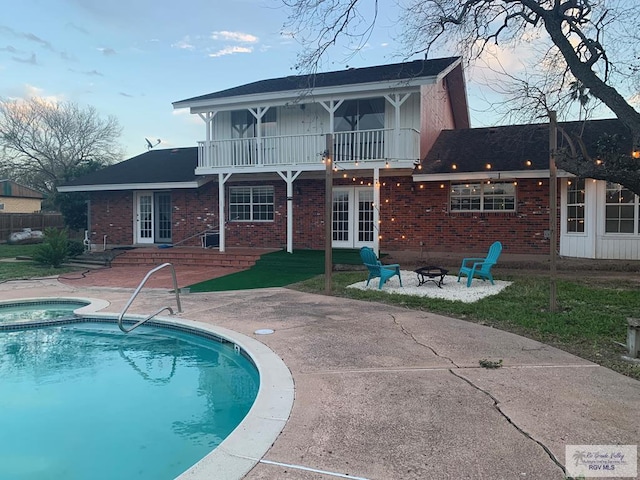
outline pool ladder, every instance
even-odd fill
[[[177,306],[177,312],[180,313],[182,312],[178,286],[175,269],[171,263],[164,263],[150,270],[140,283],[123,309],[118,318],[118,326],[124,333],[128,333],[165,310],[168,310],[171,315],[175,314],[173,310],[170,306],[163,307],[149,316],[139,321],[129,328],[126,328],[123,324],[123,317],[151,275],[160,270],[166,267],[170,267],[172,275],[174,291],[175,291]]]

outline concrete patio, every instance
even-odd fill
[[[182,295],[184,318],[226,327],[262,341],[286,362],[295,380],[295,402],[288,423],[270,450],[244,478],[249,479],[324,479],[339,478],[386,479],[564,479],[565,444],[637,444],[640,437],[640,382],[559,350],[507,332],[438,315],[367,302],[302,293],[282,288],[270,289]],[[78,296],[99,298],[111,302],[106,311],[118,313],[130,297],[134,288],[120,288],[115,277],[98,287],[95,281],[46,279],[0,283],[0,300],[50,296]],[[131,313],[147,313],[173,301],[167,285],[160,288],[145,288],[131,308]],[[478,367],[480,359],[503,360],[503,368],[490,370]],[[111,274],[129,278],[137,274],[123,267],[110,269]],[[273,335],[254,335],[256,329],[273,328]],[[190,283],[189,271],[181,271],[182,283]]]

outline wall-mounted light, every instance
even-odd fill
[[[640,149],[634,149],[632,152],[632,157],[636,159],[639,159],[640,157]]]

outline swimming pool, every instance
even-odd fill
[[[81,300],[65,299],[57,300],[25,300],[0,304],[0,322],[5,322],[43,320],[53,319],[73,316],[75,310],[85,307],[90,303]]]
[[[13,300],[0,301],[0,324],[7,323],[29,323],[35,321],[44,321],[62,318],[79,317],[83,315],[90,315],[109,306],[109,302],[101,299],[86,297],[52,297],[48,298],[30,297],[25,298],[17,298]]]
[[[55,320],[26,332],[29,341],[15,341],[20,332],[6,330],[23,326],[5,324],[0,327],[0,390],[11,393],[0,397],[0,424],[8,426],[2,438],[10,438],[8,446],[0,445],[0,478],[88,478],[123,478],[146,478],[137,474],[150,472],[148,478],[173,478],[195,463],[187,472],[189,478],[215,478],[222,470],[227,478],[241,478],[269,448],[286,422],[293,402],[293,382],[285,365],[264,345],[240,334],[182,319],[160,317],[151,327],[143,326],[128,335],[122,334],[113,323],[114,315],[94,314],[97,323],[85,323],[86,318],[74,320],[71,325],[61,325]],[[5,421],[2,411],[22,408],[26,405],[39,407],[42,413],[30,417],[29,423],[42,424],[42,433],[26,433],[25,422],[16,422],[17,414]],[[72,365],[67,375],[70,384],[58,391],[53,390],[51,374],[44,366],[50,363],[57,372],[62,362]],[[79,468],[84,476],[71,475],[69,470],[60,470],[58,454],[49,454],[49,450],[60,445],[72,454],[71,468]],[[223,417],[225,410],[237,410],[240,418],[249,413],[238,428]],[[112,464],[130,464],[135,468],[135,474],[104,470]],[[234,377],[233,381],[207,369],[206,362],[219,365]],[[187,459],[176,459],[191,443],[199,443],[201,449]],[[146,385],[152,393],[149,400],[127,382],[135,380]],[[17,379],[9,380],[6,373],[27,360],[29,366],[21,369]],[[200,363],[192,353],[202,348],[211,352],[209,360]],[[242,379],[236,374],[240,369],[236,362],[245,362],[251,367]],[[97,354],[87,354],[85,342],[87,338],[96,343]],[[254,404],[237,402],[238,397],[249,393],[255,397]],[[76,407],[65,413],[53,409],[76,401]],[[181,402],[200,403],[204,408],[195,413],[191,406],[183,407]],[[143,434],[142,421],[149,421],[152,433]],[[73,418],[86,428],[83,432],[70,425]],[[215,397],[221,389],[230,395],[224,400]],[[212,450],[232,430],[224,442],[225,448]],[[44,445],[47,454],[37,454],[37,444]],[[168,432],[170,440],[161,440],[159,430]],[[178,387],[172,393],[167,393],[168,383]],[[223,349],[213,351],[210,344],[217,344]],[[176,356],[176,349],[187,353],[182,357]],[[83,386],[82,377],[90,379],[90,384]],[[115,393],[115,386],[124,388],[125,392]],[[87,454],[79,450],[80,446],[88,446]],[[97,370],[104,370],[101,378],[96,377]],[[190,372],[186,364],[196,364]],[[42,471],[51,472],[50,476],[43,476]],[[117,452],[113,448],[118,445],[123,448]],[[259,387],[256,367],[260,372]],[[220,426],[223,433],[214,430]]]

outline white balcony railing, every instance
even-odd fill
[[[259,166],[279,166],[317,164],[321,162],[326,146],[326,134],[307,134],[254,138],[230,139],[207,142],[202,141],[198,143],[199,147],[198,167],[208,169]],[[386,129],[346,132],[338,132],[334,134],[334,156],[336,162],[362,162],[387,160],[391,163],[395,160],[411,160],[419,158],[419,132],[413,129],[402,129],[398,131]]]

